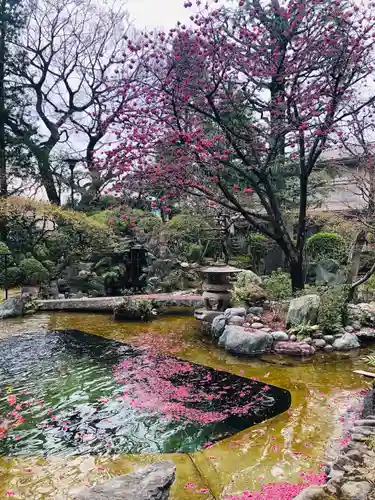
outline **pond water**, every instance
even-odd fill
[[[290,405],[290,392],[274,386],[160,354],[149,348],[143,349],[76,330],[59,330],[50,332],[38,332],[13,336],[0,340],[0,379],[2,387],[0,402],[0,455],[34,455],[49,456],[53,454],[76,455],[91,454],[192,452],[201,448],[207,443],[212,443],[241,431],[287,410]]]
[[[258,491],[267,483],[299,483],[305,473],[318,473],[325,458],[345,441],[346,429],[362,397],[361,392],[370,384],[351,370],[365,367],[362,354],[322,355],[303,361],[271,356],[259,360],[237,359],[203,338],[193,317],[164,317],[148,324],[115,323],[108,315],[70,314],[45,314],[3,322],[0,334],[6,348],[1,351],[0,382],[0,412],[5,413],[24,401],[16,412],[33,418],[20,424],[12,433],[13,441],[2,440],[0,463],[0,498],[51,499],[68,499],[76,487],[106,480],[112,476],[125,473],[140,465],[170,457],[177,465],[177,478],[172,490],[172,500],[225,498],[245,490]],[[283,413],[263,413],[254,419],[251,408],[236,417],[235,425],[222,417],[217,421],[211,420],[212,413],[228,409],[225,399],[234,397],[229,392],[216,399],[210,399],[219,392],[208,383],[201,389],[207,400],[202,404],[202,397],[190,401],[189,411],[169,428],[160,425],[160,416],[153,413],[155,408],[142,401],[141,409],[132,403],[132,393],[139,386],[130,386],[130,399],[121,400],[121,412],[116,396],[124,396],[121,363],[139,359],[131,368],[145,370],[145,357],[128,355],[145,347],[154,357],[146,359],[146,370],[168,365],[169,360],[191,366],[201,378],[216,373],[196,366],[201,365],[232,374],[231,382],[219,381],[222,387],[230,387],[237,383],[247,386],[249,378],[258,379],[262,384],[252,386],[257,399],[260,388],[276,386],[291,392],[291,408]],[[98,362],[95,352],[100,340],[77,332],[85,332],[132,346],[113,356],[119,344],[104,341],[106,355]],[[113,437],[113,430],[124,432],[123,418],[118,422],[122,410],[126,412],[134,440],[130,447],[122,437]],[[108,420],[102,433],[92,435],[91,422]],[[198,421],[192,423],[191,408],[198,411]],[[209,413],[208,422],[202,422],[200,412]],[[181,386],[195,387],[188,378]],[[49,333],[57,330],[75,330],[69,333]],[[240,397],[233,407],[244,407]],[[72,415],[72,406],[84,411]],[[44,433],[40,432],[40,423],[45,423]],[[149,429],[143,428],[145,421],[151,423]],[[69,432],[69,425],[73,425],[75,431]],[[215,443],[202,447],[207,441]]]

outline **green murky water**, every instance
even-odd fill
[[[332,453],[345,433],[344,429],[361,400],[360,391],[370,386],[366,380],[354,374],[353,369],[365,368],[361,357],[365,354],[323,355],[304,361],[270,357],[260,360],[239,359],[214,346],[198,332],[194,318],[176,317],[162,318],[150,324],[130,324],[114,323],[109,315],[57,314],[42,314],[29,318],[4,322],[0,334],[4,338],[27,332],[75,329],[138,346],[156,348],[161,354],[176,356],[187,361],[226,371],[241,377],[256,378],[265,383],[287,389],[292,393],[292,405],[288,411],[231,436],[206,449],[187,454],[178,453],[161,455],[148,449],[140,455],[116,453],[86,454],[84,448],[79,456],[69,454],[44,457],[37,453],[40,442],[35,448],[35,455],[6,456],[6,449],[0,459],[0,498],[7,498],[7,492],[15,492],[15,498],[36,499],[69,499],[75,488],[105,480],[114,475],[122,474],[141,464],[159,461],[165,456],[177,463],[177,477],[172,492],[172,499],[186,500],[194,497],[204,500],[212,498],[210,490],[217,499],[244,490],[258,490],[263,482],[300,482],[300,474],[306,471],[318,471],[326,455]],[[85,378],[86,365],[46,384],[41,376],[39,383],[48,400],[53,401],[54,394],[60,394],[54,405],[63,412],[77,395],[77,372],[86,388],[90,378]],[[95,385],[91,388],[93,401],[103,394],[103,390]],[[49,421],[50,415],[45,416],[45,408],[40,407],[38,419]],[[4,385],[1,394],[7,398],[13,391]],[[56,428],[50,428],[52,444],[55,439]],[[103,388],[108,382],[103,371]],[[187,483],[193,484],[194,488],[185,488]],[[16,444],[22,441],[21,429],[19,439]],[[11,373],[6,376],[11,380]]]

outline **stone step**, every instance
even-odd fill
[[[358,420],[354,422],[354,427],[356,427],[371,426],[369,427],[375,426],[375,419],[371,419],[365,418],[367,419]]]

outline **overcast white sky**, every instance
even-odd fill
[[[185,0],[127,0],[125,4],[135,25],[138,29],[142,29],[146,27],[150,29],[158,27],[169,28],[174,26],[178,20],[186,22],[191,13],[191,9],[185,9],[183,5]]]

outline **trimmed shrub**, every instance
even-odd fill
[[[179,214],[174,217],[164,225],[163,234],[164,243],[170,248],[171,252],[184,258],[188,258],[190,245],[201,245],[206,251],[206,257],[213,255],[217,249],[217,242],[212,241],[218,233],[216,229],[207,221],[207,218],[193,214]]]
[[[284,300],[292,297],[292,286],[291,279],[289,274],[280,270],[276,270],[271,273],[269,277],[265,281],[265,289],[267,293],[268,299],[277,301],[280,300]]]
[[[318,262],[322,260],[331,259],[336,260],[341,263],[347,262],[348,250],[347,245],[344,238],[336,233],[320,232],[312,236],[307,240],[306,247],[306,253],[307,257],[310,262]]]
[[[348,296],[349,290],[347,286],[338,286],[340,287],[331,288],[321,295],[321,300],[318,315],[318,323],[320,327],[326,333],[336,333],[346,323],[348,312]]]
[[[242,303],[254,305],[261,303],[265,301],[267,297],[266,291],[258,284],[254,283],[250,283],[245,287],[235,287],[233,294],[233,299],[234,303]]]
[[[261,279],[258,275],[253,272],[249,270],[244,270],[242,271],[237,273],[236,278],[236,284],[235,286],[240,288],[249,286],[250,285],[255,284],[259,285],[263,284]]]
[[[36,286],[40,285],[49,281],[50,275],[48,270],[38,261],[34,258],[27,258],[20,262],[19,268],[21,275],[21,282],[23,285]]]
[[[21,273],[18,267],[9,267],[7,270],[7,287],[10,288],[19,286],[21,282]],[[1,269],[0,276],[0,286],[4,287],[5,285],[5,274],[4,269]]]
[[[57,266],[53,261],[49,260],[44,260],[42,263],[43,265],[48,271],[51,277],[51,278],[55,278],[57,273]]]
[[[48,260],[49,256],[49,253],[47,247],[43,244],[39,244],[35,246],[33,250],[33,255],[37,260],[42,262],[43,261]]]
[[[137,214],[135,214],[135,221],[137,229],[145,232],[143,233],[150,234],[155,230],[159,230],[163,227],[163,222],[160,217],[152,214],[144,213],[145,214],[137,217]]]
[[[272,240],[259,233],[249,233],[247,236],[249,257],[253,268],[261,275],[264,271],[264,260],[270,251],[275,247],[276,243]]]
[[[178,290],[183,290],[200,287],[201,281],[199,274],[193,271],[185,271],[178,269],[171,271],[168,275],[164,277],[160,284],[161,290],[166,293],[172,292]]]
[[[204,249],[202,245],[196,244],[189,244],[186,251],[187,260],[190,262],[198,262],[200,259],[203,253]]]

